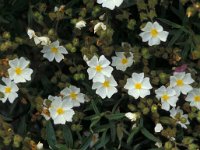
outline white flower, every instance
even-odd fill
[[[82,93],[80,93],[80,88],[78,88],[74,86],[69,85],[71,86],[67,87],[61,91],[62,96],[63,94],[63,99],[69,101],[73,104],[73,107],[80,106],[80,103],[84,103],[85,101],[84,96],[86,96]]]
[[[143,98],[148,95],[150,95],[150,89],[152,89],[152,86],[151,85],[148,77],[144,77],[144,73],[133,73],[132,76],[132,78],[128,78],[127,81],[127,82],[124,88],[128,90],[128,94],[132,96],[136,99],[140,98],[139,97]]]
[[[110,65],[109,67],[110,63],[109,60],[106,59],[104,55],[101,55],[99,59],[99,61],[97,57],[98,56],[93,56],[92,59],[87,62],[87,63],[90,68],[87,69],[88,75],[89,73],[89,78],[90,80],[93,79],[93,82],[104,82],[105,80],[105,76],[108,77],[110,77],[113,70],[113,69]]]
[[[157,123],[154,129],[155,132],[160,132],[164,129],[163,128],[162,124],[158,123]]]
[[[143,42],[147,42],[148,40],[148,44],[149,46],[158,45],[160,44],[160,40],[161,41],[165,42],[167,39],[169,32],[165,31],[163,31],[163,27],[161,25],[160,26],[158,22],[153,22],[155,23],[148,22],[145,27],[141,29],[144,32],[140,33],[140,37],[141,36]]]
[[[98,22],[94,27],[94,32],[95,34],[98,30],[103,29],[105,31],[107,27],[106,26],[103,22]]]
[[[115,7],[119,7],[123,2],[123,0],[97,0],[98,5],[99,4],[102,4],[102,7],[105,7],[111,9],[109,10],[114,10]]]
[[[36,146],[36,149],[38,150],[42,150],[43,148],[43,143],[39,142],[38,143]]]
[[[35,32],[34,30],[30,29],[28,29],[27,32],[28,35],[30,39],[31,39],[35,37],[36,37]]]
[[[181,127],[185,128],[186,130],[187,126],[185,126],[189,124],[188,118],[188,115],[187,114],[183,114],[183,112],[180,108],[179,105],[176,109],[175,107],[170,110],[170,116],[177,121],[177,123],[181,125]]]
[[[155,90],[156,96],[158,99],[161,99],[162,105],[162,109],[167,110],[165,111],[169,111],[170,107],[170,105],[173,107],[177,106],[176,105],[177,100],[178,102],[178,97],[176,91],[173,89],[172,89],[169,87],[166,88],[165,86],[161,86],[159,89]]]
[[[34,41],[36,45],[40,44],[44,46],[47,45],[49,45],[51,42],[49,38],[44,36],[40,37],[36,36],[34,37]]]
[[[31,40],[33,38],[36,45],[40,44],[43,45],[47,45],[51,43],[50,39],[49,38],[44,36],[40,37],[36,36],[35,31],[31,29],[28,29],[27,32],[28,35]]]
[[[54,97],[54,100],[53,100],[49,109],[50,115],[54,122],[54,124],[65,124],[67,120],[67,122],[72,122],[72,118],[75,113],[73,109],[72,110],[73,105],[70,101],[64,100],[63,101],[61,97]]]
[[[82,20],[78,22],[77,22],[75,26],[77,28],[80,30],[82,29],[80,28],[86,27],[86,22]]]
[[[162,146],[162,143],[160,142],[156,142],[155,145],[156,146],[159,148],[163,147]]]
[[[193,89],[190,93],[189,91],[189,93],[187,97],[186,96],[186,101],[190,102],[190,105],[193,106],[198,107],[196,108],[200,109],[200,88],[196,89],[198,88]]]
[[[62,54],[68,54],[67,50],[62,46],[59,46],[59,42],[58,40],[54,42],[49,45],[44,46],[42,51],[40,52],[44,53],[43,56],[44,57],[48,59],[49,61],[53,61],[54,59],[58,62],[60,62],[63,58],[64,60],[64,55]]]
[[[5,95],[3,96],[5,97],[1,98],[0,99],[3,103],[6,102],[7,99],[10,103],[14,103],[13,102],[18,96],[17,91],[19,90],[16,84],[9,79],[10,78],[4,78],[3,76],[2,80],[5,84],[6,85],[1,85],[0,83],[0,92],[1,92]]]
[[[117,87],[117,83],[113,77],[114,76],[109,76],[111,77],[105,77],[105,80],[101,82],[94,82],[92,86],[92,89],[96,89],[96,94],[97,94],[103,98],[103,99],[107,97],[110,98],[111,98],[113,94],[117,92],[116,85]]]
[[[26,82],[26,80],[29,81],[31,80],[31,75],[33,72],[33,70],[29,68],[28,67],[28,66],[30,62],[28,61],[23,57],[19,58],[21,59],[15,58],[14,60],[10,60],[9,63],[9,64],[11,68],[8,69],[9,78],[12,80],[14,80],[15,83],[24,82]]]
[[[90,144],[90,149],[92,147],[98,142],[99,138],[99,134],[98,133],[94,133],[92,136],[92,138]]]
[[[136,121],[137,119],[137,115],[138,114],[129,112],[125,114],[126,117],[132,121]]]
[[[181,92],[182,93],[186,95],[189,92],[193,89],[191,85],[189,85],[195,81],[191,78],[191,74],[189,73],[186,74],[185,72],[179,72],[181,73],[176,73],[172,76],[170,78],[170,87],[172,87],[176,91],[179,96]]]
[[[133,54],[130,52],[129,54],[131,55],[128,57],[126,57],[124,52],[115,52],[116,56],[113,56],[112,59],[112,66],[116,66],[116,69],[119,70],[124,71],[133,64]]]

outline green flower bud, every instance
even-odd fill
[[[145,59],[149,59],[150,58],[150,54],[148,49],[146,48],[142,48],[142,55]]]
[[[189,119],[191,120],[195,118],[196,116],[196,114],[191,112],[191,113],[188,114]]]
[[[157,112],[157,105],[155,104],[153,104],[151,108],[151,112],[153,113]]]
[[[65,10],[65,14],[69,17],[72,17],[72,9],[70,8]]]
[[[183,117],[180,119],[181,124],[182,122],[184,125],[187,121],[187,119]]]
[[[80,16],[84,18],[85,17],[87,13],[87,9],[86,8],[82,8],[80,12],[79,13]]]
[[[78,38],[74,38],[72,41],[73,46],[76,46],[74,47],[79,46],[79,39]]]
[[[78,81],[80,79],[79,74],[74,74],[73,77],[74,80]]]
[[[92,15],[93,17],[97,17],[98,13],[99,15],[100,10],[101,10],[99,6],[95,6],[92,11]]]
[[[168,81],[168,75],[165,73],[161,72],[159,75],[160,80],[162,84],[166,84]]]
[[[128,104],[128,106],[129,110],[133,111],[133,112],[137,110],[138,109],[134,106],[136,105],[130,104]]]
[[[192,143],[193,143],[194,139],[191,137],[184,137],[182,141],[184,143],[182,144],[188,145]]]
[[[128,21],[127,28],[131,30],[134,30],[134,26],[136,25],[136,21],[133,19],[132,19]]]
[[[198,150],[199,148],[200,147],[196,144],[189,144],[188,149],[189,150]]]
[[[62,82],[66,82],[68,79],[68,77],[64,74],[61,75],[61,80]]]
[[[12,140],[12,138],[10,137],[5,137],[3,138],[3,142],[6,146],[10,145],[10,144]]]
[[[71,127],[71,129],[72,131],[76,131],[76,124],[72,124]]]
[[[147,107],[145,107],[142,111],[143,114],[146,115],[149,113],[150,109]]]
[[[7,39],[7,40],[11,38],[11,36],[9,32],[3,32],[3,36],[2,34],[3,39]]]
[[[169,141],[165,143],[164,148],[167,150],[171,150],[173,146],[171,142]]]
[[[13,146],[17,148],[21,146],[20,145],[23,139],[20,135],[14,135],[13,142]]]

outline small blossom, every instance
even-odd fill
[[[198,107],[196,108],[200,109],[200,88],[196,88],[194,89],[188,93],[187,98],[186,96],[186,101],[190,102],[190,105],[193,106]]]
[[[98,60],[97,56],[93,56],[92,59],[87,62],[87,63],[90,68],[87,69],[88,75],[89,73],[89,78],[90,80],[93,79],[93,82],[104,82],[105,80],[105,76],[108,77],[110,77],[113,70],[114,69],[110,66],[110,61],[106,59],[104,55],[101,55],[99,59]]]
[[[113,94],[117,92],[116,85],[117,87],[117,83],[113,77],[114,76],[109,76],[111,77],[105,77],[105,80],[101,82],[94,82],[92,86],[92,89],[96,89],[96,94],[97,94],[103,98],[103,99],[107,97],[110,98],[111,98]]]
[[[98,5],[99,4],[102,4],[102,7],[105,7],[111,9],[109,10],[113,10],[116,8],[114,7],[119,7],[123,2],[123,0],[97,0]]]
[[[44,36],[40,37],[36,36],[34,37],[34,41],[36,45],[40,44],[44,46],[47,45],[49,45],[51,42],[49,38]]]
[[[64,60],[64,55],[62,54],[68,54],[67,50],[62,46],[59,46],[59,42],[58,40],[54,42],[47,46],[44,46],[42,51],[40,52],[44,53],[43,56],[43,57],[47,58],[50,62],[54,60],[54,59],[58,62],[60,62],[63,58]]]
[[[27,32],[28,35],[30,39],[31,39],[35,37],[36,37],[35,31],[31,29],[28,29]]]
[[[179,72],[186,72],[184,71],[188,68],[187,64],[184,64],[178,67],[174,68],[174,73]]]
[[[43,148],[43,143],[39,142],[38,143],[36,146],[37,150],[42,150]]]
[[[163,128],[162,124],[158,123],[157,123],[154,129],[155,133],[156,131],[157,133],[162,131],[163,129]]]
[[[61,91],[62,96],[63,94],[63,99],[69,101],[73,104],[73,108],[74,107],[80,106],[80,103],[84,103],[85,101],[84,97],[86,96],[82,93],[80,93],[80,88],[78,88],[74,86],[69,85],[71,86],[67,87]]]
[[[28,66],[30,62],[28,61],[23,57],[19,58],[21,59],[15,58],[14,60],[10,60],[9,63],[9,64],[11,68],[8,69],[9,78],[12,80],[14,80],[15,83],[24,82],[26,82],[26,80],[29,81],[31,80],[31,75],[33,72],[33,70],[29,68],[28,67]]]
[[[163,147],[162,146],[162,143],[160,142],[156,142],[155,145],[156,146],[159,148]]]
[[[98,142],[99,138],[99,134],[97,133],[96,133],[92,135],[92,139],[90,143],[90,149],[92,147]]]
[[[170,116],[178,122],[176,123],[182,125],[180,126],[186,129],[188,127],[186,125],[190,124],[189,123],[188,119],[188,115],[187,114],[183,114],[183,112],[180,108],[179,105],[176,109],[175,107],[170,110]]]
[[[70,101],[64,100],[63,101],[61,97],[54,97],[54,99],[51,104],[50,109],[49,107],[50,116],[53,120],[55,125],[56,124],[65,124],[67,120],[67,122],[72,122],[72,118],[75,113],[73,109],[72,110],[73,105]]]
[[[177,100],[178,102],[178,97],[176,91],[173,89],[172,89],[169,87],[166,88],[165,86],[161,86],[159,89],[155,90],[156,96],[159,99],[161,99],[162,106],[162,110],[163,109],[167,111],[169,111],[170,107],[170,106],[175,107],[176,105]]]
[[[7,100],[11,103],[15,102],[14,101],[18,96],[17,91],[19,90],[16,84],[9,79],[10,78],[4,78],[3,76],[2,80],[5,84],[6,85],[1,85],[0,83],[0,92],[1,92],[5,95],[3,96],[5,97],[1,98],[0,99],[4,104]]]
[[[182,93],[186,95],[189,92],[193,89],[191,85],[189,84],[191,84],[195,81],[191,78],[191,74],[189,73],[186,74],[185,72],[179,72],[181,73],[176,73],[172,76],[170,78],[170,87],[171,87],[175,90],[178,95],[180,95],[180,93]]]
[[[144,77],[144,73],[133,73],[132,76],[132,78],[128,78],[127,81],[127,82],[124,88],[128,90],[128,94],[132,96],[136,99],[140,98],[139,97],[143,98],[148,95],[150,95],[150,89],[152,89],[152,86],[151,85],[148,77]]]
[[[132,121],[132,122],[137,120],[137,115],[138,114],[129,112],[125,114],[126,117]]]
[[[116,66],[116,69],[119,70],[124,71],[133,64],[133,54],[130,52],[129,54],[131,55],[128,57],[126,57],[124,52],[115,52],[116,56],[112,57],[112,66]]]
[[[157,22],[153,22],[155,23],[148,22],[145,27],[141,29],[144,32],[140,33],[140,37],[141,37],[143,42],[147,42],[148,40],[148,44],[149,46],[158,45],[160,44],[160,40],[161,41],[165,42],[167,39],[169,33],[167,31],[163,31],[163,27]]]
[[[82,20],[78,22],[77,22],[75,26],[77,28],[80,30],[84,27],[86,27],[86,22]]]
[[[94,32],[95,34],[98,30],[103,29],[105,31],[107,27],[106,26],[103,22],[98,22],[94,27]]]

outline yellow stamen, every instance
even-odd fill
[[[176,81],[176,82],[178,86],[183,86],[184,82],[183,84],[183,80],[179,79]]]
[[[152,37],[157,37],[158,33],[159,32],[155,29],[152,29],[151,32],[150,32]]]
[[[135,86],[136,89],[141,89],[142,88],[142,84],[140,83],[136,83]]]
[[[200,95],[198,95],[194,97],[194,99],[196,102],[200,102]]]
[[[96,70],[97,72],[101,72],[102,70],[102,68],[99,64],[97,67],[96,65]]]
[[[105,81],[103,84],[103,87],[106,87],[104,88],[109,87],[109,81]]]
[[[5,89],[5,93],[11,93],[11,87],[6,87]]]
[[[162,97],[163,100],[166,101],[170,98],[169,97],[167,94],[164,94]]]
[[[129,61],[125,58],[123,58],[121,62],[123,64],[127,64],[128,62]]]
[[[64,114],[64,112],[63,108],[58,108],[57,111],[58,115],[60,115]]]
[[[22,69],[20,67],[16,67],[15,69],[15,73],[18,75],[22,74]]]
[[[54,47],[52,47],[51,50],[52,53],[57,53],[58,52],[58,48]]]
[[[75,92],[71,92],[70,94],[70,98],[73,100],[76,100],[77,98],[77,94]]]

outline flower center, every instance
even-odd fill
[[[125,58],[123,58],[121,62],[123,64],[127,64],[128,62],[129,61]]]
[[[177,85],[179,86],[183,86],[183,80],[180,79],[176,81]]]
[[[74,100],[78,99],[77,98],[77,94],[75,92],[71,92],[70,94],[70,98]]]
[[[102,70],[102,68],[99,64],[97,67],[96,65],[96,70],[97,72],[101,72]]]
[[[52,47],[51,50],[52,53],[57,53],[58,52],[58,48],[54,47]]]
[[[63,108],[58,108],[57,111],[58,115],[60,115],[64,114],[64,112]]]
[[[5,89],[5,93],[11,93],[11,87],[6,87]]]
[[[150,32],[152,37],[157,37],[158,33],[159,32],[155,29],[152,29],[151,32]]]
[[[170,98],[169,97],[167,94],[164,94],[162,97],[163,100],[166,101]]]
[[[142,88],[142,84],[140,83],[136,83],[135,85],[135,89],[141,89]]]
[[[21,75],[22,73],[22,69],[20,67],[16,67],[15,69],[15,73],[18,75]]]
[[[200,102],[200,95],[198,95],[194,97],[194,99],[196,102]]]
[[[105,81],[103,84],[103,88],[104,86],[105,88],[110,86],[109,83],[109,81]]]

